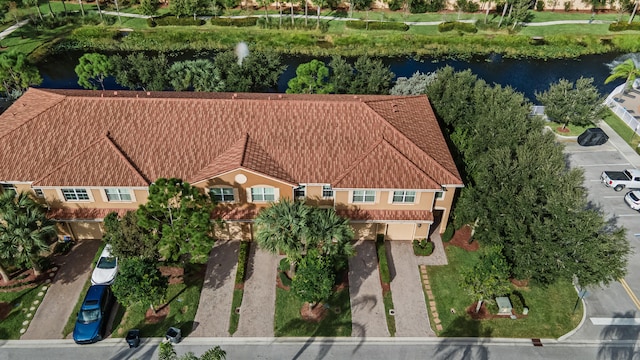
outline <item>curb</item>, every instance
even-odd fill
[[[586,320],[587,308],[586,303],[583,296],[582,296],[581,300],[583,307],[583,313],[582,318],[578,325],[574,329],[563,335],[557,339],[558,342],[562,342],[566,341],[569,337],[573,336],[579,330],[582,328]],[[578,294],[578,296],[580,296],[577,288],[574,284],[574,288]]]

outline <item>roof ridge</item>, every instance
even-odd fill
[[[245,133],[244,141],[242,147],[243,149],[242,154],[239,165],[240,167],[244,167],[245,156],[246,156],[247,151],[247,147],[249,139],[249,132]]]
[[[64,100],[67,96],[44,90],[30,87],[27,91],[36,92],[40,92],[50,94],[56,97],[59,97],[59,100],[53,104],[47,107],[43,107],[42,110],[33,116],[27,119],[16,127],[6,132],[6,134],[0,135],[0,139],[4,138],[13,132],[24,126],[28,123],[34,121],[38,116],[52,107],[59,104],[60,102]],[[10,109],[8,107],[5,112]]]
[[[441,185],[434,178],[430,176],[422,169],[397,148],[383,137],[383,141],[389,146],[398,154],[404,158],[409,162],[410,166],[412,166],[426,177],[433,181],[435,183]]]
[[[138,169],[133,163],[123,152],[117,144],[111,139],[109,131],[104,134],[104,138],[112,149],[116,151],[116,153],[125,163],[141,180],[147,184],[151,183]]]
[[[343,179],[345,177],[361,162],[372,152],[384,141],[384,137],[379,137],[381,138],[377,141],[368,149],[352,163],[345,169],[346,170],[331,182],[333,183],[337,183]]]

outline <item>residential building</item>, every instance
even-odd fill
[[[5,191],[29,191],[49,207],[49,216],[58,222],[60,236],[70,236],[76,239],[101,238],[103,229],[102,220],[111,210],[123,214],[146,201],[150,184],[157,178],[180,178],[209,193],[219,203],[212,218],[223,218],[224,224],[216,230],[216,237],[251,240],[253,236],[253,220],[260,209],[284,197],[299,199],[315,206],[335,208],[338,213],[349,218],[358,238],[372,239],[379,233],[391,240],[425,238],[433,231],[443,232],[448,220],[453,199],[462,182],[432,109],[426,96],[312,95],[275,94],[53,90],[31,88],[0,116],[0,183]]]

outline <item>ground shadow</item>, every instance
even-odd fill
[[[600,338],[602,342],[598,352],[597,360],[635,360],[640,359],[640,350],[636,349],[636,342],[638,341],[640,333],[640,326],[635,325],[631,326],[613,325],[608,325],[601,331]],[[636,315],[636,311],[628,311],[625,313],[615,313],[612,319],[634,319]]]
[[[64,284],[71,283],[78,279],[78,277],[85,274],[90,268],[91,263],[97,252],[101,244],[101,240],[84,240],[77,243],[67,255],[55,256],[52,260],[52,264],[56,265],[60,268],[53,280],[53,284]]]
[[[355,255],[349,259],[349,272],[348,272],[350,292],[352,294],[358,294],[365,280],[367,279],[378,271],[378,261],[374,242],[365,240],[354,243],[354,247]]]
[[[216,290],[221,287],[225,281],[234,281],[235,276],[230,276],[237,262],[240,242],[238,241],[222,241],[218,240],[211,251],[207,266],[203,288]]]
[[[447,359],[454,358],[480,360],[484,360],[489,359],[489,351],[487,347],[482,344],[482,340],[478,338],[477,343],[461,344],[458,339],[452,338],[450,339],[443,339],[436,347],[433,354],[435,358],[442,358]],[[460,316],[444,329],[440,336],[445,337],[457,337],[461,336],[470,337],[491,337],[492,333],[492,328],[483,326],[481,321],[474,320],[464,316]]]

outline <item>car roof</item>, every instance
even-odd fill
[[[89,307],[93,307],[99,304],[101,298],[104,292],[108,289],[108,285],[94,285],[89,288],[83,302],[83,308]]]
[[[635,177],[636,176],[640,176],[640,170],[638,169],[628,169],[626,170]]]

